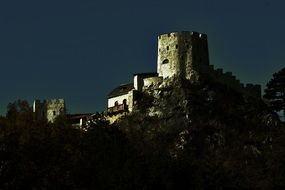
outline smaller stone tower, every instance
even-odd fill
[[[172,32],[174,33],[163,34],[158,37],[158,50],[157,69],[158,75],[164,78],[169,78],[175,75],[176,76],[188,79],[192,79],[194,72],[207,72],[209,64],[208,46],[207,39],[207,35],[195,32]]]
[[[50,100],[45,100],[42,102],[39,100],[35,100],[33,104],[33,111],[35,114],[36,119],[40,120],[44,120],[45,119],[49,122],[53,123],[55,120],[59,115],[64,115],[66,112],[65,103],[64,99],[54,99]]]

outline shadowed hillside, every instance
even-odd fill
[[[0,138],[1,144],[0,155],[0,189],[132,189],[223,189],[227,188],[236,189],[271,189],[284,187],[285,176],[284,172],[285,140],[284,127],[278,118],[260,98],[256,98],[242,94],[226,86],[207,79],[193,83],[176,78],[169,87],[150,91],[140,95],[140,100],[133,112],[111,125],[104,119],[104,115],[98,115],[85,130],[73,127],[64,116],[57,118],[53,124],[42,121],[35,121],[30,106],[24,101],[19,101],[9,104],[6,117],[0,119]]]

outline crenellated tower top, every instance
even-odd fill
[[[171,32],[173,33],[163,34],[158,37],[158,49],[157,66],[157,70],[158,74],[164,78],[172,77],[174,75],[189,79],[191,78],[191,73],[194,71],[198,71],[202,72],[209,64],[208,46],[207,39],[207,35],[195,32]]]

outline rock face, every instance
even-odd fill
[[[262,105],[265,110],[266,106],[260,97],[238,91],[232,87],[214,80],[212,76],[201,74],[197,75],[198,80],[189,80],[174,76],[163,80],[163,82],[155,83],[148,87],[144,87],[143,91],[139,97],[140,99],[135,106],[134,111],[137,112],[142,112],[151,117],[157,117],[163,119],[168,119],[177,117],[181,120],[185,120],[185,122],[190,122],[195,116],[200,114],[204,115],[210,112],[216,112],[218,110],[225,112],[233,110],[240,106],[242,107],[246,105],[248,101],[252,101],[257,104]],[[262,114],[256,110],[256,115]]]
[[[150,88],[144,90],[132,113],[118,120],[118,124],[122,129],[140,131],[137,133],[144,133],[146,136],[151,134],[154,141],[162,136],[168,139],[167,146],[167,150],[172,158],[178,158],[185,153],[185,151],[193,146],[193,142],[197,137],[197,148],[203,143],[210,151],[212,146],[221,150],[225,147],[235,146],[232,143],[237,143],[239,147],[237,149],[243,150],[248,148],[247,141],[255,141],[259,143],[263,143],[264,147],[270,149],[271,139],[271,130],[277,127],[280,123],[277,115],[271,113],[267,106],[260,98],[242,93],[224,84],[219,83],[205,76],[200,75],[200,79],[196,82],[175,77],[166,80],[162,83],[158,85],[154,85]],[[256,144],[250,147],[254,154],[262,152]],[[241,138],[244,142],[240,143]],[[238,134],[242,134],[239,138]]]
[[[142,102],[138,102],[137,108],[140,110],[141,107],[148,107],[146,110],[147,115],[153,117],[158,117],[164,119],[171,118],[175,115],[184,115],[179,119],[187,118],[188,107],[189,97],[191,89],[189,86],[191,84],[189,80],[184,80],[180,78],[173,78],[167,79],[162,83],[152,86],[148,88],[144,88],[144,92],[142,95],[142,101],[146,101],[148,103]]]

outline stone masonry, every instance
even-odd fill
[[[65,102],[64,99],[52,99],[50,100],[45,100],[42,102],[39,100],[35,100],[33,104],[33,111],[37,120],[46,120],[49,122],[53,123],[58,116],[66,114]]]

